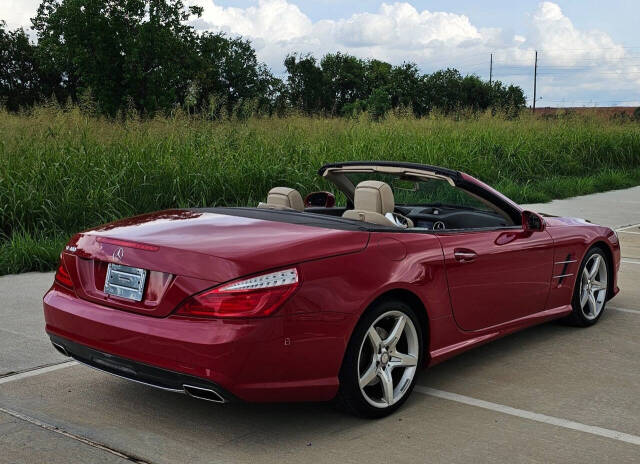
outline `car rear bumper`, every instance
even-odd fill
[[[121,357],[98,351],[55,335],[50,335],[51,342],[57,350],[63,354],[71,357],[83,364],[125,379],[130,380],[167,391],[185,394],[210,401],[221,403],[229,402],[235,399],[233,395],[214,383],[200,378],[156,367]]]
[[[239,320],[219,319],[193,319],[177,317],[154,317],[118,310],[80,299],[74,295],[53,287],[44,297],[44,311],[47,331],[53,342],[61,346],[73,357],[81,362],[116,375],[162,388],[184,392],[184,385],[210,389],[220,394],[225,401],[235,398],[247,401],[317,401],[333,399],[338,389],[338,372],[344,350],[338,326],[343,327],[343,321],[323,321],[321,316],[304,315],[299,318],[286,316]]]

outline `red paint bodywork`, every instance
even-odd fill
[[[123,220],[75,235],[61,257],[75,284],[74,291],[55,284],[43,298],[47,332],[106,353],[209,380],[242,399],[250,401],[330,400],[337,392],[339,368],[351,334],[362,313],[377,298],[389,293],[419,303],[426,337],[426,365],[432,365],[472,347],[520,329],[568,314],[578,266],[587,250],[597,242],[607,248],[613,262],[613,294],[621,257],[616,235],[610,229],[574,219],[545,218],[546,228],[536,233],[515,228],[454,233],[387,232],[349,231],[188,210],[170,210]],[[251,319],[200,319],[175,316],[176,307],[190,295],[236,278],[295,265],[302,281],[296,293],[273,316]],[[150,270],[144,299],[140,303],[106,296],[102,291],[108,262],[118,262],[113,256],[120,239],[152,246],[139,248],[125,247],[121,263]],[[453,254],[459,249],[475,251],[476,259],[460,263]],[[491,188],[468,176],[464,179],[486,189]],[[553,264],[569,257],[576,263]],[[558,279],[553,276],[574,273],[571,277]]]

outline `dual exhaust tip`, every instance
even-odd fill
[[[52,342],[52,344],[56,350],[65,356],[70,357],[70,355],[64,346],[54,342]]]
[[[199,399],[208,401],[216,403],[225,403],[226,401],[221,395],[214,390],[206,388],[192,386],[190,385],[183,385],[183,388],[186,395]]]
[[[219,393],[212,389],[183,384],[182,387],[183,391],[186,395],[194,398],[217,403],[225,403],[227,402]],[[71,356],[65,347],[58,343],[52,342],[53,345],[56,350],[65,356],[70,357]]]

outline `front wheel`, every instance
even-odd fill
[[[397,410],[406,400],[412,390],[415,383],[417,369],[421,362],[423,345],[421,329],[416,316],[411,307],[402,301],[386,300],[377,304],[366,313],[358,324],[349,343],[340,373],[340,390],[338,394],[338,400],[346,409],[355,414],[366,417],[383,417]]]
[[[596,247],[591,249],[586,255],[581,265],[577,276],[572,303],[573,309],[572,313],[568,316],[567,321],[575,325],[586,327],[596,323],[605,309],[607,299],[609,274],[608,268],[607,259],[602,250]]]

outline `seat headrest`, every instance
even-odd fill
[[[264,207],[278,209],[292,209],[300,212],[304,211],[304,202],[299,192],[294,189],[286,187],[275,187],[270,190],[268,194],[266,205],[264,204],[259,205],[259,207]]]
[[[387,183],[379,181],[368,180],[359,183],[356,187],[354,194],[354,209],[375,212],[384,215],[389,212],[393,212],[395,206],[393,193],[391,188]]]

